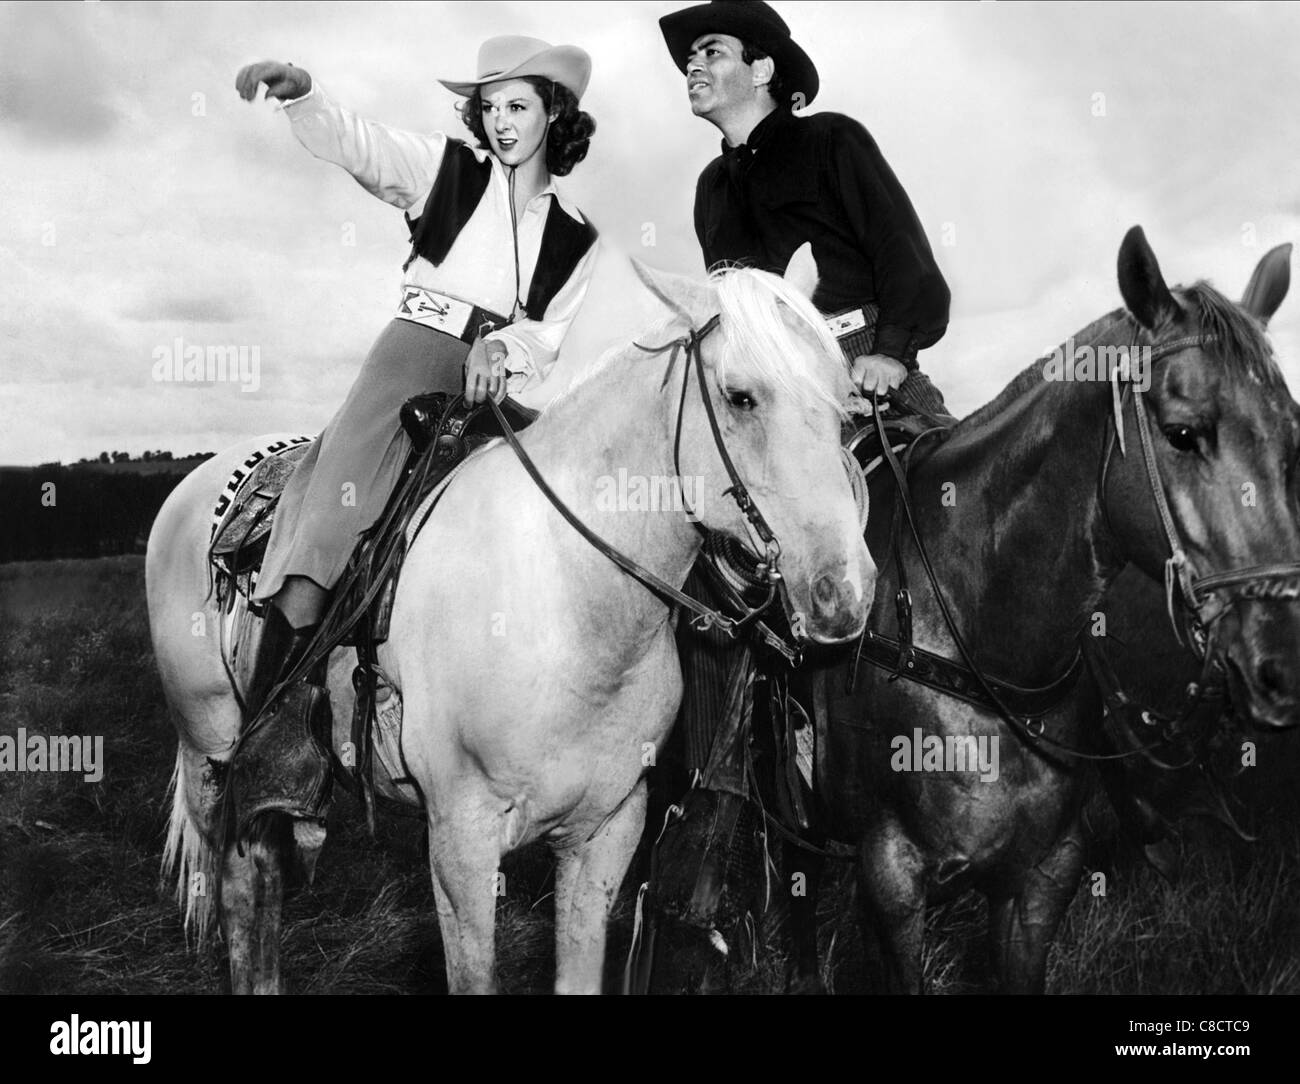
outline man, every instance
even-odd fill
[[[722,152],[702,172],[695,191],[695,227],[707,267],[734,262],[780,273],[798,246],[810,241],[821,277],[814,300],[838,338],[858,389],[889,398],[894,408],[950,423],[942,397],[917,366],[917,353],[941,339],[948,322],[949,292],[910,201],[865,127],[836,112],[796,118],[792,110],[812,103],[820,84],[815,67],[778,14],[765,3],[716,0],[670,14],[659,21],[671,57],[685,76],[691,109],[723,133]],[[727,884],[727,873],[750,842],[754,814],[744,806],[751,793],[745,759],[759,661],[751,645],[685,629],[679,637],[686,681],[683,710],[687,765],[694,785],[683,803],[685,815],[663,833],[655,865],[657,909],[707,929],[735,910],[742,889]],[[697,569],[687,590],[713,598],[709,580]],[[785,676],[773,671],[767,694],[784,696]]]
[[[812,103],[820,83],[813,62],[791,38],[786,24],[767,3],[718,0],[667,15],[659,21],[671,55],[685,75],[692,112],[713,124],[723,135],[722,154],[705,168],[695,190],[695,227],[708,268],[724,262],[756,266],[780,273],[799,244],[811,242],[822,279],[814,301],[832,320],[862,393],[895,391],[893,405],[931,414],[946,415],[942,398],[917,365],[917,352],[936,343],[947,329],[949,292],[910,200],[865,128],[847,116],[830,112],[797,119],[792,110]]]

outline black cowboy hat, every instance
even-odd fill
[[[792,39],[787,25],[771,6],[761,0],[714,0],[665,15],[658,21],[672,58],[680,70],[684,72],[692,43],[707,33],[721,33],[730,35],[755,46],[771,56],[788,93],[802,95],[804,104],[811,103],[819,88],[819,76],[811,59]]]

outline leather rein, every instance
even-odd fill
[[[691,624],[700,631],[715,628],[734,638],[752,623],[766,643],[790,659],[798,659],[799,652],[756,618],[772,604],[783,577],[779,568],[781,545],[749,493],[727,449],[707,387],[702,358],[702,342],[720,325],[720,314],[715,314],[700,329],[692,328],[686,336],[656,348],[636,346],[651,355],[671,351],[668,366],[669,373],[683,349],[686,357],[674,436],[674,464],[680,478],[679,456],[684,414],[692,367],[698,376],[698,384],[715,445],[731,483],[725,493],[730,495],[763,545],[765,551],[756,571],[766,589],[765,597],[754,607],[733,593],[730,600],[743,612],[735,618],[708,606],[664,581],[631,557],[614,548],[578,518],[548,484],[524,448],[495,399],[487,399],[505,439],[536,486],[558,512],[594,549],[661,598],[692,613]],[[688,505],[685,514],[702,534],[708,535]]]
[[[1203,665],[1201,680],[1188,686],[1188,705],[1176,720],[1165,720],[1161,739],[1121,753],[1092,755],[1045,734],[1044,715],[1061,702],[1077,680],[1085,661],[1100,679],[1094,654],[1080,649],[1062,674],[1041,689],[1024,689],[989,678],[979,666],[961,634],[943,594],[915,520],[906,472],[893,450],[880,417],[878,401],[873,401],[875,425],[898,489],[899,500],[945,623],[965,666],[911,645],[911,606],[895,529],[894,551],[901,579],[898,600],[900,635],[896,642],[866,629],[857,654],[880,667],[896,669],[892,679],[903,676],[992,710],[1030,746],[1041,743],[1065,755],[1088,761],[1118,760],[1146,754],[1180,736],[1179,731],[1204,700],[1220,698],[1213,671],[1222,668],[1213,644],[1218,621],[1236,601],[1247,599],[1300,600],[1300,562],[1272,563],[1197,576],[1182,545],[1165,494],[1141,390],[1119,366],[1112,373],[1115,428],[1109,431],[1098,477],[1098,502],[1107,523],[1106,482],[1115,443],[1125,455],[1124,410],[1126,397],[1132,397],[1147,478],[1170,555],[1165,564],[1166,607],[1178,642],[1185,643],[1174,607],[1175,589],[1181,594],[1189,628],[1188,640]],[[1194,335],[1152,346],[1151,362],[1215,340],[1213,335]],[[1129,703],[1120,689],[1098,679],[1109,709]],[[1006,700],[1016,699],[1033,706],[1022,714],[1012,711]],[[920,435],[906,454],[910,453],[932,430]]]

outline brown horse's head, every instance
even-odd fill
[[[1234,702],[1259,726],[1277,728],[1300,724],[1300,520],[1297,502],[1297,458],[1300,453],[1300,413],[1274,361],[1264,328],[1288,290],[1290,245],[1275,249],[1262,259],[1239,306],[1203,282],[1170,291],[1141,229],[1135,227],[1125,238],[1119,254],[1119,285],[1141,349],[1151,361],[1123,411],[1126,451],[1114,454],[1107,471],[1105,498],[1109,525],[1126,557],[1158,580],[1168,576],[1173,609],[1203,638],[1210,656],[1225,668]],[[1147,450],[1136,410],[1144,412],[1151,443]],[[1160,508],[1159,489],[1167,500],[1168,521]]]

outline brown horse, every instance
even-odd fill
[[[818,748],[816,785],[825,835],[857,844],[861,917],[881,938],[892,988],[920,992],[925,905],[975,887],[989,898],[993,962],[1004,991],[1042,991],[1048,948],[1083,870],[1080,808],[1093,777],[1090,756],[1102,748],[1095,693],[1077,681],[1061,680],[1051,704],[1031,713],[1011,686],[1043,690],[1076,671],[1078,636],[1095,629],[1099,600],[1127,564],[1166,584],[1170,608],[1224,673],[1234,704],[1260,729],[1282,729],[1300,722],[1300,607],[1288,604],[1298,592],[1300,541],[1295,470],[1300,442],[1300,414],[1272,358],[1263,327],[1286,293],[1288,247],[1264,257],[1239,308],[1203,282],[1170,291],[1141,229],[1132,229],[1119,251],[1119,286],[1125,305],[1077,333],[1069,363],[1135,346],[1150,364],[1089,380],[1081,365],[1067,381],[1037,361],[991,403],[918,452],[910,469],[911,512],[954,623],[946,622],[914,538],[906,526],[891,532],[898,493],[886,470],[873,477],[868,542],[881,570],[867,644],[873,635],[899,639],[900,564],[912,598],[911,639],[917,649],[976,667],[991,683],[1001,711],[976,678],[964,699],[894,675],[858,657],[841,658],[814,677]],[[797,962],[803,979],[816,975],[815,949],[804,929]],[[799,863],[814,883],[818,858],[804,854]],[[816,909],[812,893],[795,903],[805,918]],[[919,664],[914,654],[899,662],[902,673]]]

